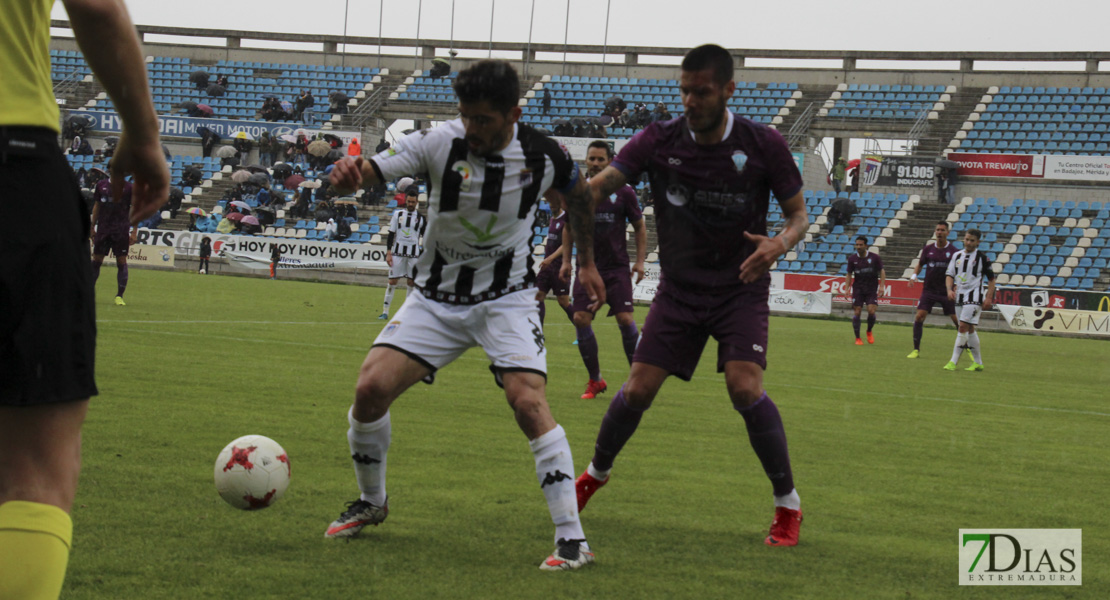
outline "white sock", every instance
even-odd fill
[[[353,418],[353,406],[348,415],[350,427],[347,434],[361,499],[382,507],[386,498],[385,484],[386,456],[391,439],[391,431],[390,416],[388,412],[379,420],[369,423],[361,423]]]
[[[590,476],[600,481],[607,479],[612,469],[601,471],[603,470],[596,469],[592,462],[587,466],[587,471]]]
[[[388,314],[396,286],[388,283],[384,299],[382,314]]]
[[[952,363],[958,363],[963,352],[965,346],[967,342],[968,334],[962,332],[957,335],[951,360]]]
[[[774,496],[774,505],[777,507],[784,507],[793,510],[800,510],[800,497],[794,488],[789,494],[782,496]]]
[[[982,364],[982,361],[980,351],[980,343],[977,331],[968,334],[967,342],[975,363]]]
[[[570,447],[563,428],[557,425],[554,429],[529,442],[530,447],[534,455],[537,475],[553,521],[556,526],[555,540],[586,539],[578,515],[573,462]]]

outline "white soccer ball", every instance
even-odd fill
[[[283,495],[291,480],[291,464],[285,450],[272,439],[259,435],[247,435],[232,441],[218,455],[214,469],[214,476],[216,488],[221,497],[234,507],[245,510],[256,510],[270,506]]]

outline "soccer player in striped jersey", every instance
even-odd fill
[[[991,262],[986,255],[978,250],[982,233],[976,229],[968,229],[964,237],[964,248],[954,254],[949,263],[946,276],[947,297],[956,304],[959,323],[959,327],[951,360],[943,368],[950,371],[955,370],[964,349],[970,349],[974,363],[965,370],[970,371],[984,371],[980,348],[980,341],[976,330],[982,310],[990,310],[993,300],[996,277],[991,267]],[[988,281],[986,291],[983,290],[983,279]]]
[[[507,61],[485,59],[460,72],[454,82],[460,118],[411,134],[371,159],[345,158],[337,162],[330,181],[340,193],[409,173],[427,173],[430,187],[424,252],[418,261],[414,292],[377,336],[360,370],[354,402],[348,414],[348,440],[360,494],[327,529],[325,537],[350,537],[368,525],[379,525],[388,515],[385,475],[391,432],[389,406],[407,389],[430,376],[474,346],[482,346],[491,363],[490,367],[532,449],[536,475],[556,529],[556,549],[539,567],[545,570],[577,569],[595,559],[582,531],[575,495],[571,450],[564,431],[555,421],[545,398],[546,352],[535,299],[531,240],[541,195],[561,193],[580,248],[580,277],[596,308],[605,300],[605,290],[592,258],[593,215],[587,184],[566,149],[550,138],[519,121],[521,115],[519,79]]]
[[[426,218],[417,211],[419,198],[417,186],[410,184],[406,191],[405,208],[397,209],[392,216],[387,241],[386,263],[391,267],[380,320],[387,319],[390,307],[397,283],[403,276],[406,280],[406,297],[412,294],[416,264],[422,252],[421,242],[426,226]]]
[[[868,252],[868,237],[858,236],[855,242],[855,252],[848,257],[845,289],[852,291],[854,315],[852,320],[856,345],[864,345],[860,336],[861,316],[862,309],[865,304],[868,311],[867,330],[866,334],[868,343],[875,344],[872,330],[876,321],[876,311],[879,297],[885,294],[885,272],[882,260],[877,254]]]

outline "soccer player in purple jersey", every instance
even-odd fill
[[[94,284],[98,278],[104,260],[109,250],[115,255],[117,267],[117,294],[115,298],[115,305],[126,306],[123,297],[129,278],[127,258],[130,244],[135,243],[137,228],[131,225],[129,218],[131,203],[132,186],[129,182],[125,184],[119,198],[113,198],[111,180],[100,180],[95,189],[91,231],[95,231],[93,238],[93,254],[92,261]]]
[[[948,240],[949,226],[947,222],[939,221],[935,229],[935,243],[927,242],[920,253],[918,262],[910,279],[911,286],[917,282],[920,272],[925,269],[924,284],[917,308],[913,329],[913,337],[914,349],[906,358],[918,358],[920,354],[920,346],[925,319],[937,303],[941,306],[943,314],[950,317],[954,326],[959,327],[954,300],[949,300],[946,289],[946,271],[950,260],[957,250]]]
[[[536,297],[539,309],[541,327],[544,323],[546,312],[546,297],[549,292],[554,292],[557,302],[566,314],[569,320],[573,321],[568,282],[560,278],[560,272],[563,262],[561,249],[563,242],[563,233],[567,220],[567,216],[562,206],[562,199],[553,194],[550,202],[552,217],[549,222],[545,248],[545,259],[540,263],[536,281],[537,292]]]
[[[860,336],[861,314],[863,306],[867,305],[868,315],[866,336],[869,344],[874,344],[873,329],[875,323],[878,298],[885,295],[885,272],[881,258],[877,254],[868,252],[868,237],[858,236],[855,242],[855,252],[848,257],[845,289],[852,289],[854,316],[852,320],[856,345],[864,345]]]
[[[631,366],[639,335],[633,314],[633,285],[631,274],[636,274],[636,284],[644,278],[647,236],[642,214],[635,191],[628,185],[623,185],[613,194],[597,203],[595,214],[594,255],[597,267],[605,283],[610,310],[607,315],[616,317],[627,359]],[[607,389],[607,384],[601,376],[598,354],[598,345],[592,326],[595,312],[588,309],[590,298],[576,279],[573,291],[573,319],[576,329],[578,348],[589,377],[582,399],[592,399]],[[589,178],[595,177],[611,164],[613,156],[609,144],[599,139],[589,143],[587,151],[587,166]],[[569,271],[572,260],[569,232],[564,232],[562,279],[569,280]],[[627,224],[631,224],[635,232],[636,260],[630,270],[625,233]]]
[[[675,120],[654,122],[631,139],[609,167],[590,180],[594,204],[647,171],[654,194],[661,269],[660,283],[635,353],[629,379],[613,399],[601,424],[592,462],[576,482],[580,509],[608,479],[615,457],[631,437],[668,375],[689,381],[710,335],[718,341],[717,370],[724,373],[729,398],[746,423],[750,442],[773,486],[775,517],[765,544],[776,546],[796,546],[802,517],[800,499],[794,487],[786,437],[779,411],[762,387],[766,360],[770,266],[802,237],[809,225],[802,190],[802,180],[785,141],[777,131],[732,114],[726,106],[735,89],[732,58],[728,51],[713,44],[688,51],[681,65],[680,88],[685,114]],[[767,236],[767,214],[771,192],[780,204],[785,220],[783,230],[773,238]]]

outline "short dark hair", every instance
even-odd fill
[[[965,231],[965,235],[972,235],[977,240],[981,239],[982,235],[980,230],[973,228],[971,228]]]
[[[596,148],[600,148],[605,150],[608,158],[613,158],[613,152],[612,148],[608,142],[600,140],[595,140],[588,145],[587,152],[588,154],[589,149]]]
[[[417,185],[414,183],[409,186],[406,190],[406,197],[411,196],[419,197],[419,191]]]
[[[951,228],[948,222],[944,221],[939,221],[938,220],[937,225],[943,225],[946,229],[950,229]]]
[[[869,241],[867,237],[862,235],[858,236],[857,235],[856,241],[862,241],[865,245],[869,243]]]
[[[508,62],[501,60],[487,60],[477,62],[458,73],[452,86],[460,101],[469,104],[483,101],[487,101],[492,108],[503,113],[518,105],[520,97],[520,85],[517,73]]]
[[[685,56],[681,64],[682,71],[694,72],[712,68],[714,82],[723,85],[732,80],[734,75],[734,62],[730,53],[722,47],[714,44],[706,44],[690,50]]]

